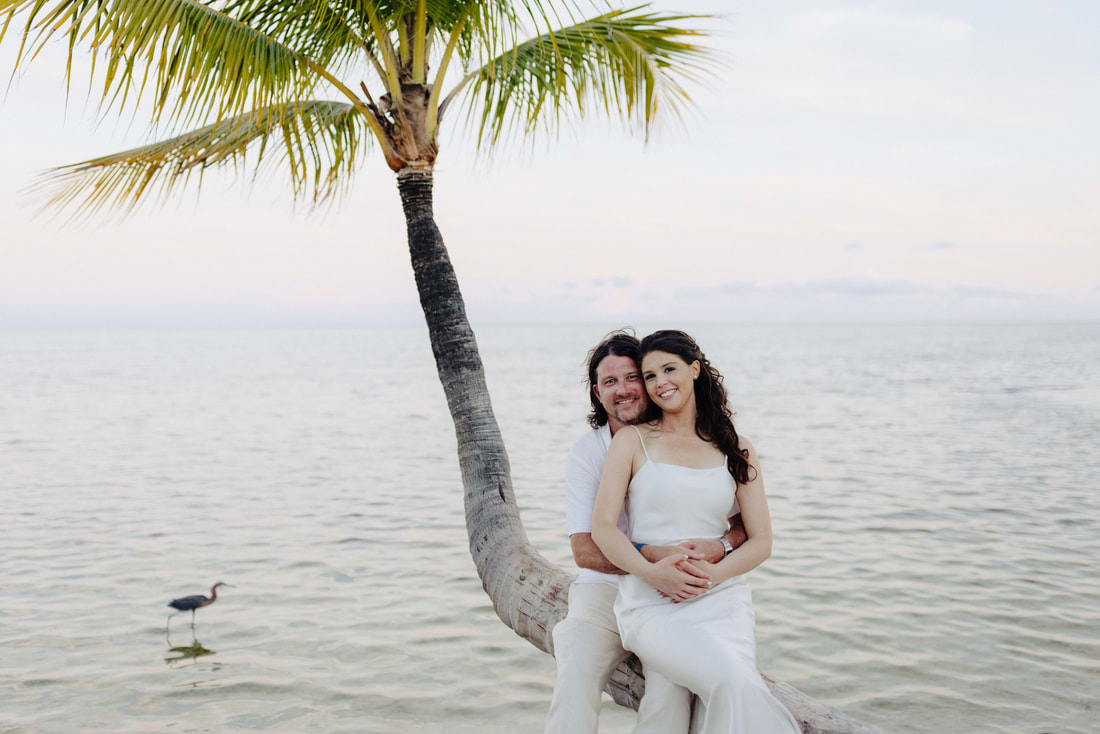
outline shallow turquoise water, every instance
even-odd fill
[[[497,621],[468,556],[453,435],[423,329],[0,331],[0,732],[230,731],[318,732],[540,732],[554,677],[553,663]],[[742,432],[752,437],[762,457],[776,531],[775,555],[754,576],[761,667],[804,691],[893,732],[1092,733],[1100,697],[1099,473],[1100,326],[699,327],[698,340],[727,378]],[[564,453],[585,427],[581,359],[602,332],[591,327],[521,328],[479,328],[494,404],[511,456],[517,495],[530,536],[549,558],[567,566],[560,483]],[[184,614],[165,630],[168,599],[207,591],[219,579],[236,585],[198,615],[194,636]],[[602,731],[629,732],[632,716],[608,703]]]

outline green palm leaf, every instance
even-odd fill
[[[229,166],[239,170],[251,167],[255,176],[278,164],[288,171],[296,198],[309,197],[315,206],[333,199],[348,185],[361,159],[361,150],[371,134],[362,116],[352,104],[327,101],[310,101],[295,105],[277,106],[235,117],[156,143],[48,171],[33,184],[31,193],[46,200],[43,208],[75,208],[75,218],[84,219],[104,208],[132,211],[145,198],[166,198],[196,175],[200,181],[205,170],[213,166]]]
[[[682,83],[708,74],[703,62],[709,51],[688,41],[703,33],[679,27],[678,22],[688,19],[696,20],[700,17],[649,12],[643,7],[613,12],[540,35],[521,44],[465,77],[463,85],[470,83],[468,121],[478,132],[479,145],[493,147],[506,129],[530,133],[541,126],[554,133],[563,121],[573,116],[584,117],[593,109],[624,119],[648,132],[661,113],[679,116],[690,99]],[[443,109],[457,96],[453,93],[442,105]]]
[[[438,122],[446,107],[466,91],[467,118],[484,150],[494,148],[506,131],[556,130],[563,120],[600,111],[648,131],[657,119],[677,113],[689,99],[682,82],[702,73],[705,49],[691,43],[700,33],[680,26],[696,16],[653,12],[643,6],[578,21],[579,6],[571,0],[208,0],[0,0],[1,39],[17,14],[26,18],[17,66],[27,62],[54,36],[67,37],[70,61],[78,44],[88,44],[105,64],[103,98],[107,108],[137,102],[152,88],[154,121],[162,131],[197,128],[152,145],[59,169],[42,176],[35,188],[54,207],[75,207],[83,217],[107,206],[130,210],[143,198],[162,198],[212,165],[243,167],[247,153],[258,173],[262,164],[286,165],[295,197],[324,203],[345,190],[366,130],[375,137],[391,170],[433,164],[438,148]],[[386,93],[373,96],[365,82],[359,84],[365,99],[344,78],[374,66]],[[465,77],[442,102],[443,82],[451,58],[460,61]],[[303,101],[322,82],[342,95],[343,104]]]
[[[138,102],[152,84],[155,121],[167,113],[168,121],[184,123],[238,115],[250,108],[259,109],[300,99],[318,79],[303,68],[299,52],[257,29],[241,23],[210,4],[187,0],[0,0],[0,14],[7,14],[1,38],[16,14],[26,13],[27,17],[17,66],[35,56],[54,36],[67,36],[70,69],[76,46],[85,41],[105,64],[102,97],[108,107]]]
[[[377,45],[368,22],[361,12],[357,12],[356,3],[334,1],[299,0],[292,2],[271,2],[267,0],[237,0],[224,7],[225,14],[250,27],[264,30],[265,34],[297,52],[308,56],[336,75],[362,62],[362,54],[375,57]]]

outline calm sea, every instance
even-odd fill
[[[423,328],[289,330],[27,330],[0,334],[0,732],[439,732],[540,732],[554,681],[554,662],[509,631],[492,612],[468,555],[453,434]],[[1100,325],[701,327],[694,332],[730,386],[740,431],[753,438],[763,462],[777,540],[772,558],[753,574],[761,668],[813,695],[893,733],[977,732],[1087,734],[1100,725]],[[561,475],[569,444],[585,429],[581,360],[600,328],[479,328],[494,404],[510,453],[518,498],[531,539],[553,561],[572,567],[563,526]],[[207,591],[219,579],[235,585],[198,614],[194,634],[183,614],[165,632],[168,599]],[[633,714],[607,703],[601,731],[626,734]]]

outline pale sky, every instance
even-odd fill
[[[1100,4],[1092,0],[951,0],[858,2],[755,0],[736,2],[657,2],[655,7],[723,14],[714,43],[728,61],[716,80],[692,91],[698,108],[682,125],[666,125],[648,144],[596,119],[580,124],[554,141],[512,145],[488,163],[476,161],[470,136],[452,123],[445,128],[436,174],[435,212],[475,323],[626,323],[1100,320]],[[419,314],[395,181],[379,155],[369,154],[347,199],[322,216],[292,206],[289,186],[274,178],[250,190],[244,178],[210,177],[203,191],[118,221],[104,216],[78,228],[31,216],[34,204],[21,192],[41,170],[145,143],[143,119],[96,122],[95,105],[76,84],[66,106],[62,54],[45,55],[12,81],[0,108],[0,325],[258,325],[419,323]],[[16,45],[10,36],[0,46],[0,73],[10,74]]]

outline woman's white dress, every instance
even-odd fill
[[[759,674],[755,664],[754,614],[750,589],[743,576],[732,578],[695,598],[674,604],[634,575],[621,576],[615,610],[624,647],[638,655],[645,669],[653,669],[697,694],[706,707],[700,734],[797,734],[801,731],[791,713],[770,693]],[[728,517],[737,512],[736,485],[724,464],[707,470],[654,462],[646,453],[647,461],[631,481],[626,499],[632,542],[659,545],[673,545],[690,538],[717,538],[728,532]]]

